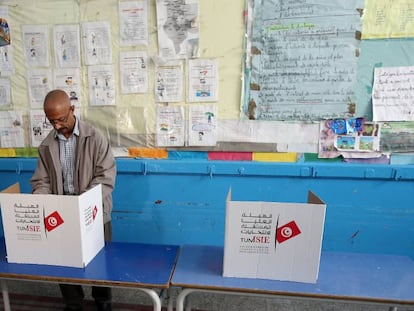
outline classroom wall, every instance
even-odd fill
[[[113,0],[41,0],[37,1],[25,0],[0,0],[0,7],[6,7],[9,13],[8,23],[10,27],[13,50],[15,72],[9,77],[3,77],[11,80],[12,107],[0,107],[0,110],[17,110],[22,112],[25,120],[26,146],[30,146],[28,119],[30,109],[28,89],[26,78],[28,69],[40,69],[38,68],[28,68],[25,62],[22,38],[22,25],[46,25],[50,31],[50,44],[48,48],[50,53],[50,66],[40,68],[56,69],[51,35],[53,26],[65,24],[79,24],[94,21],[109,21],[111,30],[112,63],[115,69],[116,91],[116,106],[90,107],[88,101],[87,67],[82,60],[81,69],[81,106],[75,110],[80,117],[89,120],[102,130],[111,140],[113,147],[147,146],[154,147],[155,115],[157,103],[155,98],[154,83],[155,60],[158,54],[157,35],[156,0],[148,0],[148,20],[149,42],[148,46],[121,47],[119,40],[119,0]],[[200,23],[199,58],[218,58],[219,94],[217,104],[220,119],[238,120],[240,113],[240,100],[242,84],[242,57],[244,33],[244,1],[216,0],[212,1],[199,1]],[[120,51],[147,51],[149,59],[149,89],[147,93],[121,94],[119,80],[119,55]],[[182,102],[170,103],[172,105],[186,105],[184,98]],[[186,69],[186,60],[181,60]]]
[[[322,248],[326,251],[344,251],[408,255],[414,258],[414,206],[410,203],[414,193],[414,167],[402,165],[372,165],[368,167],[360,164],[349,164],[345,166],[331,163],[277,163],[226,161],[186,160],[117,159],[118,174],[114,191],[113,232],[115,241],[169,244],[194,244],[223,245],[224,239],[225,205],[227,193],[231,187],[232,199],[238,201],[251,201],[306,202],[308,190],[314,191],[327,205],[325,225]],[[15,182],[20,182],[23,192],[30,192],[29,180],[33,173],[36,163],[35,159],[10,159],[0,159],[0,188],[4,188]]]

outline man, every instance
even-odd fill
[[[38,149],[39,156],[36,169],[30,181],[33,193],[42,194],[78,195],[101,183],[102,193],[104,227],[105,241],[111,240],[112,234],[111,220],[112,200],[112,191],[114,187],[116,172],[116,165],[107,139],[96,129],[82,121],[74,115],[75,107],[71,105],[69,96],[62,90],[53,90],[46,95],[43,108],[46,116],[54,128],[42,142]],[[82,287],[79,285],[59,284],[66,306],[64,310],[82,310],[84,294]],[[98,310],[112,310],[111,303],[111,289],[106,287],[97,287],[93,286],[91,291]]]

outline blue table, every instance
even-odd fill
[[[152,300],[155,311],[161,311],[161,301],[159,296],[155,289],[167,289],[169,286],[178,252],[178,246],[173,246],[114,242],[106,244],[104,249],[100,251],[94,259],[88,264],[86,268],[77,268],[47,265],[22,264],[8,263],[6,257],[4,239],[0,239],[0,278],[2,282],[3,297],[5,310],[10,310],[10,305],[6,281],[8,279],[62,283],[79,284],[98,286],[119,287],[128,287],[135,288],[148,294]]]
[[[410,257],[385,255],[346,253],[322,252],[318,280],[316,284],[258,279],[222,277],[223,248],[214,246],[185,245],[181,249],[172,280],[170,285],[183,288],[176,300],[176,311],[183,311],[186,297],[194,291],[246,295],[257,295],[277,297],[342,300],[353,302],[386,303],[390,305],[390,310],[396,310],[399,305],[414,305],[414,262]]]

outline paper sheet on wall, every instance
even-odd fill
[[[49,133],[53,128],[53,127],[47,119],[43,110],[44,109],[38,109],[34,110],[30,110],[30,132],[31,146],[34,147],[38,147],[43,140]]]
[[[97,22],[86,22],[82,24],[83,52],[85,66],[86,65],[111,64],[112,62],[112,54],[111,33],[110,26],[109,22],[103,21],[99,21]]]
[[[155,97],[158,102],[177,102],[183,100],[183,67],[182,62],[178,62],[170,65],[162,66],[156,66],[155,71]]]
[[[163,58],[178,59],[198,57],[199,35],[199,24],[198,1],[176,0],[156,0],[157,23],[158,35],[159,56]]]
[[[190,59],[188,62],[188,102],[209,102],[218,100],[218,63],[217,59]]]
[[[188,106],[188,146],[215,146],[217,141],[217,105],[199,105],[193,104]]]
[[[120,46],[134,46],[141,45],[148,46],[148,0],[140,0],[138,1],[123,1],[119,2],[119,16],[120,38]]]
[[[12,45],[8,45],[6,46],[0,47],[0,75],[3,76],[10,76],[15,73],[14,63],[13,59],[14,59],[13,51],[13,47]]]
[[[132,93],[144,93],[148,92],[148,56],[146,51],[129,51],[125,52],[120,52],[120,70],[121,92],[125,94]]]
[[[52,71],[49,69],[33,69],[31,70],[27,70],[27,79],[29,95],[29,100],[31,108],[39,108],[43,107],[43,103],[44,99],[47,94],[52,88]]]
[[[410,37],[414,37],[414,19],[412,1],[402,0],[366,0],[365,5],[363,18],[362,39],[396,38]]]
[[[158,147],[163,147],[184,146],[185,140],[185,133],[184,114],[184,110],[182,106],[165,106],[161,104],[157,104],[156,139],[156,143]]]
[[[414,66],[408,66],[406,67],[383,67],[374,69],[374,81],[372,94],[373,114],[373,121],[414,121]]]
[[[0,107],[2,107],[2,108],[11,106],[11,91],[10,80],[8,79],[4,79],[0,78]]]
[[[246,60],[246,88],[243,100],[243,111],[246,117],[253,120],[319,120],[329,118],[350,117],[354,116],[355,110],[354,88],[357,70],[358,32],[361,26],[361,20],[358,8],[363,7],[363,1],[319,0],[295,1],[268,0],[260,2],[254,1],[254,20],[252,24],[251,36],[246,41],[251,41],[250,58]]]
[[[2,148],[20,148],[25,146],[24,139],[24,133],[22,117],[22,113],[18,111],[0,111],[0,139]]]
[[[101,106],[116,105],[115,98],[115,86],[114,65],[96,65],[94,66],[88,66],[88,74],[89,96],[89,104],[92,106]]]
[[[53,27],[53,41],[54,47],[55,63],[57,68],[69,68],[80,67],[80,46],[79,25],[75,24],[73,25],[57,25]]]
[[[28,67],[47,67],[50,65],[49,54],[48,25],[23,25],[22,28],[22,33],[23,39],[25,60]]]
[[[65,68],[63,69],[55,69],[53,73],[53,81],[54,87],[66,91],[66,92],[70,98],[71,105],[74,105],[78,107],[82,105],[81,91],[80,68]]]

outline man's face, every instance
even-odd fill
[[[52,125],[58,132],[66,137],[68,137],[72,134],[75,122],[75,119],[73,114],[74,110],[74,106],[64,107],[50,111],[46,111],[46,116],[49,121]]]

